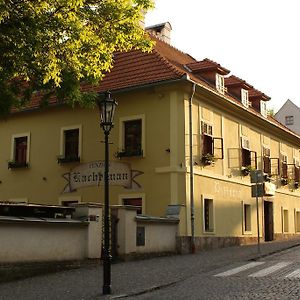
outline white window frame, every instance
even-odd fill
[[[299,158],[295,157],[293,157],[293,162],[295,166],[295,167],[299,168],[300,165]]]
[[[146,155],[146,147],[145,124],[145,119],[146,119],[144,114],[139,114],[141,115],[134,115],[122,117],[119,118],[119,151],[123,151],[123,150],[125,147],[125,127],[124,125],[126,121],[141,120],[142,122],[142,129],[141,127],[142,135],[141,139],[142,153],[142,157],[145,157]]]
[[[260,111],[263,117],[264,116],[266,118],[268,113],[267,112],[267,106],[266,101],[261,100],[260,103]]]
[[[294,219],[295,233],[297,233],[295,234],[300,233],[300,209],[295,208],[294,211]],[[298,220],[297,215],[299,214],[299,223]]]
[[[282,217],[282,233],[289,233],[289,210],[287,208],[283,207],[281,207]],[[287,212],[287,217],[285,216],[285,212]],[[286,225],[288,226],[285,226]]]
[[[215,214],[215,201],[212,195],[202,195],[202,221],[203,219],[202,226],[203,234],[214,235],[216,231]],[[212,208],[210,212],[210,218],[209,220],[210,226],[208,227],[212,227],[212,229],[207,231],[206,229],[205,231],[205,199],[212,201]]]
[[[73,125],[61,127],[60,140],[60,146],[59,155],[63,157],[65,157],[65,131],[77,129],[79,130],[78,147],[78,158],[79,156],[81,160],[82,158],[82,125],[80,124],[76,125]]]
[[[224,76],[217,73],[216,76],[216,89],[222,94],[224,94],[227,89],[225,87],[225,81]]]
[[[214,127],[213,124],[204,120],[201,120],[201,134],[205,134],[213,137],[213,131]],[[205,126],[206,124],[206,130],[204,130]]]
[[[30,136],[31,136],[30,132],[25,132],[27,133],[14,134],[12,135],[11,142],[11,147],[10,160],[13,161],[14,161],[15,157],[15,149],[16,151],[15,145],[16,147],[15,142],[16,138],[27,137],[27,141],[26,156],[26,163],[29,163],[30,159],[30,147],[31,141]]]
[[[248,91],[244,89],[241,89],[241,101],[243,105],[247,108],[249,107],[249,98]]]
[[[123,201],[124,199],[141,198],[142,200],[142,214],[145,214],[146,208],[146,195],[143,193],[136,193],[132,194],[120,194],[118,195],[118,199],[119,205],[122,205],[123,207]]]
[[[249,150],[251,150],[250,147],[250,142],[249,138],[245,136],[241,136],[241,148],[244,149],[251,151]]]
[[[245,235],[252,234],[252,205],[250,203],[242,201],[242,233]],[[250,227],[250,230],[246,230],[245,225],[246,225],[245,222],[245,206],[249,206],[250,208],[250,214],[249,219],[250,225],[249,223]]]

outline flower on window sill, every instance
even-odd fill
[[[284,186],[288,184],[288,178],[284,178],[282,177],[280,181],[282,183],[280,184]]]
[[[132,151],[127,150],[123,150],[119,152],[118,152],[114,155],[118,158],[127,157],[141,157],[143,155],[143,151],[140,149],[136,149],[138,150],[130,150]]]
[[[80,162],[80,157],[78,156],[58,156],[57,159],[57,163],[61,164],[66,163],[76,162]]]
[[[251,171],[251,170],[255,170],[255,168],[250,165],[246,166],[242,166],[241,171],[242,175],[245,176],[249,175]]]
[[[204,155],[203,155],[201,159],[202,163],[205,165],[214,165],[214,164],[216,161],[217,160],[213,154],[208,153]]]
[[[10,161],[8,163],[8,169],[23,168],[28,168],[29,166],[30,165],[26,162]]]

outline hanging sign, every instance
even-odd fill
[[[276,186],[275,184],[269,182],[265,182],[264,185],[264,195],[267,196],[275,196]]]
[[[63,193],[73,192],[80,188],[90,186],[95,186],[104,185],[104,171],[105,165],[104,161],[96,161],[84,164],[81,164],[74,168],[68,173],[63,174],[63,178],[67,180],[68,182],[63,191]],[[135,170],[132,170],[130,164],[119,162],[109,162],[109,185],[115,185],[122,186],[128,189],[138,189],[142,186],[137,182],[135,180],[136,177],[143,174],[143,172]]]

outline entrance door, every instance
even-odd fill
[[[272,241],[274,238],[274,233],[273,214],[273,203],[269,201],[264,201],[264,231],[265,241]]]

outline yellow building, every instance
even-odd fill
[[[110,134],[110,159],[116,163],[126,163],[130,171],[138,170],[140,175],[133,178],[133,186],[110,186],[110,204],[135,205],[140,206],[140,213],[156,216],[176,215],[180,216],[179,233],[182,248],[194,235],[197,248],[229,245],[257,241],[257,221],[256,198],[252,197],[249,170],[254,169],[262,170],[272,184],[266,183],[265,189],[276,187],[276,192],[270,191],[259,199],[259,232],[263,241],[300,234],[300,195],[299,186],[300,137],[267,115],[266,103],[270,98],[213,61],[206,59],[198,61],[155,36],[163,32],[167,41],[170,24],[166,23],[150,29],[157,44],[151,54],[134,51],[116,54],[114,68],[97,88],[101,95],[109,89],[118,103],[114,121],[115,125]],[[89,185],[76,189],[67,184],[71,175],[76,182],[86,183],[90,180],[101,182],[101,174],[93,174],[95,178],[78,175],[81,165],[96,166],[104,157],[103,132],[99,125],[99,109],[72,108],[52,101],[47,108],[40,108],[38,95],[27,109],[13,113],[0,123],[1,148],[0,153],[0,200],[45,204],[67,204],[73,202],[103,202],[103,189],[101,185]],[[93,88],[85,85],[85,89]]]

